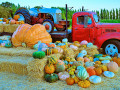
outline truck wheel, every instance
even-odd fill
[[[120,42],[116,40],[109,40],[111,41],[107,41],[103,46],[103,49],[104,53],[109,54],[107,55],[114,56],[117,52],[117,55],[119,51],[120,53]]]
[[[18,9],[15,13],[15,15],[19,15],[21,19],[22,18],[23,18],[25,23],[31,24],[31,21],[29,11],[27,9],[21,8],[22,9]]]
[[[54,24],[51,20],[47,19],[45,19],[42,24],[45,26],[48,25],[49,27],[46,31],[50,33],[54,31]]]
[[[58,32],[59,31],[65,31],[66,30],[66,26],[62,27],[64,28],[56,28]]]

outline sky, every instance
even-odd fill
[[[114,8],[114,9],[116,8],[120,8],[120,0],[0,0],[0,5],[2,2],[6,2],[7,1],[15,4],[16,6],[19,2],[20,6],[30,6],[30,8],[34,7],[35,6],[40,6],[44,5],[42,6],[47,8],[54,7],[65,7],[65,3],[66,5],[67,3],[68,7],[75,7],[72,9],[78,9],[82,7],[83,6],[85,7],[83,8],[90,10],[88,11],[96,10],[105,9],[103,8],[110,10]]]

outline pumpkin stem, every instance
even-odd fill
[[[22,46],[26,48],[27,47],[26,43],[22,43]]]

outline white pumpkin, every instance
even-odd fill
[[[65,71],[66,72],[62,72],[58,73],[58,76],[60,80],[65,80],[70,77],[69,73]]]
[[[89,81],[94,84],[96,84],[101,83],[102,79],[101,81],[101,77],[94,75],[90,77],[89,76]]]
[[[105,76],[109,78],[111,78],[115,76],[116,75],[112,72],[108,71],[105,71],[103,72],[104,76]]]

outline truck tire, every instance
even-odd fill
[[[117,55],[120,51],[120,42],[117,40],[111,40],[106,42],[105,42],[103,46],[103,51],[104,53],[109,55],[112,56],[114,56],[117,52]]]
[[[21,8],[17,10],[14,15],[21,15],[22,18],[22,15],[25,20],[25,23],[31,24],[31,22],[30,15],[28,10],[24,8]]]
[[[63,26],[63,28],[56,28],[58,32],[59,31],[65,31],[66,30],[66,26]]]
[[[54,24],[51,20],[47,19],[45,19],[42,24],[45,26],[45,25],[49,25],[49,30],[47,30],[47,32],[52,33],[54,30]]]

